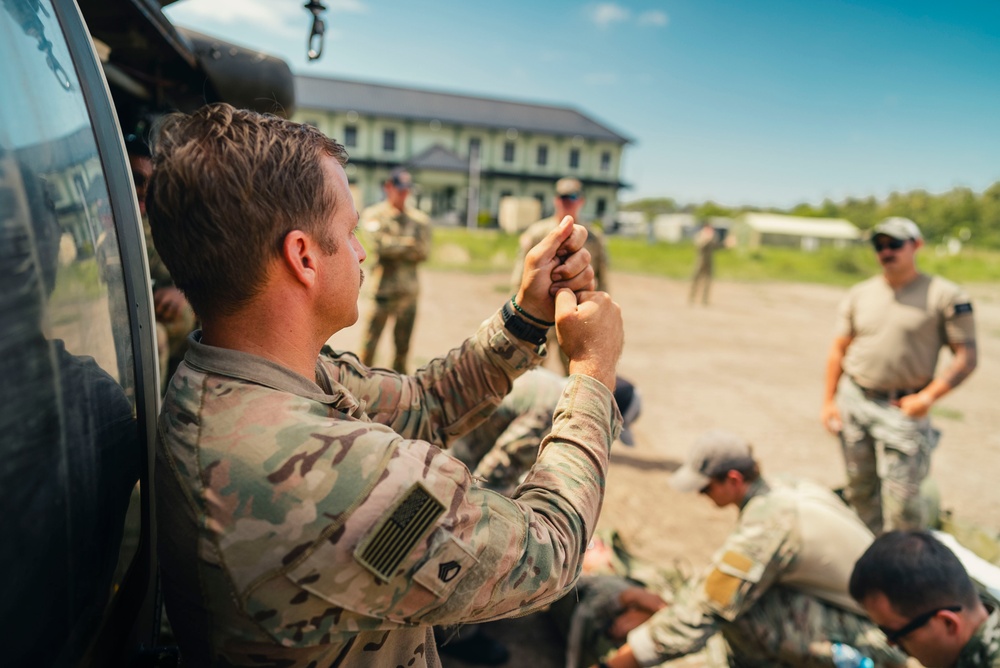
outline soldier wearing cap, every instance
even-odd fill
[[[840,437],[847,469],[847,500],[874,533],[896,529],[921,529],[925,523],[919,493],[920,483],[928,474],[931,453],[940,435],[928,418],[930,406],[966,379],[977,363],[973,307],[968,295],[958,286],[942,278],[921,273],[916,266],[916,252],[924,245],[920,229],[910,220],[891,217],[873,228],[872,242],[884,272],[851,288],[839,307],[834,340],[828,353],[821,418],[826,429]],[[952,361],[935,377],[941,347],[948,346],[954,355]]]
[[[575,223],[585,226],[589,232],[585,247],[589,251],[595,275],[596,290],[609,292],[608,269],[608,254],[602,232],[580,217],[585,201],[582,184],[579,179],[564,176],[555,183],[554,214],[531,225],[521,235],[519,241],[519,254],[512,277],[512,287],[519,285],[527,252],[549,233],[566,216],[572,217]],[[559,345],[551,330],[548,344],[549,350],[557,350]],[[560,355],[565,370],[567,361],[565,355]]]
[[[669,481],[676,490],[706,494],[718,507],[735,506],[740,510],[738,523],[706,571],[683,588],[673,605],[664,608],[629,633],[627,642],[604,664],[615,668],[656,665],[701,650],[716,631],[721,631],[728,644],[732,666],[831,666],[836,644],[846,644],[872,659],[876,666],[903,665],[905,656],[888,646],[885,639],[848,594],[848,582],[854,562],[872,542],[872,534],[840,499],[827,489],[802,481],[765,482],[748,442],[731,432],[712,430],[699,437],[685,462]]]
[[[377,258],[375,303],[363,346],[362,361],[367,365],[373,364],[378,341],[390,315],[394,318],[394,336],[395,352],[392,368],[401,373],[406,373],[407,359],[416,316],[419,287],[417,266],[426,260],[430,251],[431,227],[429,218],[421,211],[405,204],[412,187],[412,178],[406,170],[396,168],[382,185],[387,199],[364,210],[361,222],[373,243]]]

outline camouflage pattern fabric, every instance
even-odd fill
[[[410,340],[414,326],[419,288],[417,265],[429,257],[431,238],[430,219],[421,211],[408,207],[401,213],[386,200],[364,210],[361,216],[361,223],[371,242],[372,249],[377,257],[375,307],[363,346],[362,360],[368,365],[372,365],[378,341],[389,316],[395,316],[394,336],[395,346],[394,370],[405,373]]]
[[[641,665],[652,665],[700,651],[718,629],[729,644],[733,666],[832,666],[831,643],[841,642],[872,658],[877,666],[903,665],[906,657],[887,645],[884,637],[847,596],[847,583],[852,565],[872,540],[871,535],[832,492],[804,482],[782,482],[773,489],[761,479],[752,484],[742,509],[738,526],[714,557],[711,566],[679,594],[676,601],[629,634],[628,642]]]
[[[481,425],[454,444],[452,453],[469,467],[475,478],[482,480],[485,487],[509,496],[516,487],[519,478],[534,465],[540,444],[551,428],[553,413],[566,385],[566,378],[543,369],[537,369],[527,373],[515,380],[511,392],[505,397],[496,411]]]
[[[911,419],[887,401],[871,400],[865,397],[862,390],[845,374],[838,383],[837,402],[844,423],[840,435],[846,466],[848,482],[845,492],[846,499],[873,533],[894,530],[920,530],[929,526],[920,492],[921,483],[929,472],[931,455],[940,435],[931,425],[929,418]]]
[[[1000,611],[994,609],[986,620],[979,628],[963,649],[954,668],[1000,668]]]
[[[430,625],[491,620],[527,612],[559,598],[573,585],[599,513],[611,444],[622,426],[611,392],[592,378],[574,375],[568,381],[536,463],[513,500],[478,487],[463,464],[440,449],[482,422],[496,408],[516,377],[542,360],[538,350],[506,333],[498,311],[471,339],[410,377],[363,366],[355,356],[324,349],[317,364],[315,382],[253,355],[202,345],[196,332],[184,362],[172,379],[159,420],[156,466],[162,574],[167,606],[186,663],[197,665],[306,667],[320,665],[438,666]]]

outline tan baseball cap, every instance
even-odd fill
[[[555,191],[558,196],[573,195],[578,195],[582,193],[582,184],[580,180],[572,177],[565,177],[560,179],[556,182]]]
[[[690,451],[686,462],[670,478],[670,486],[681,492],[697,492],[703,489],[709,484],[711,477],[723,475],[731,470],[747,470],[754,465],[751,446],[745,439],[731,432],[723,430],[710,430],[699,437]]]
[[[878,235],[885,235],[902,241],[922,239],[921,231],[913,221],[906,218],[898,217],[892,217],[884,220],[874,227],[871,232],[871,237]]]

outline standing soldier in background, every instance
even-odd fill
[[[373,364],[378,341],[389,317],[394,316],[394,334],[395,354],[391,368],[401,373],[406,373],[407,359],[416,316],[419,287],[417,265],[428,258],[431,239],[431,227],[429,218],[417,209],[405,205],[412,186],[411,174],[397,167],[383,185],[386,198],[383,202],[367,208],[362,215],[362,224],[372,240],[377,261],[375,308],[370,320],[363,349],[362,360],[367,366]]]
[[[896,529],[921,529],[925,524],[919,492],[921,483],[928,474],[931,454],[940,434],[931,425],[928,414],[932,404],[967,378],[977,364],[973,306],[965,291],[947,280],[918,272],[914,258],[924,243],[919,228],[910,219],[890,218],[873,228],[872,242],[884,272],[853,287],[840,305],[834,339],[828,355],[821,420],[827,429],[841,438],[847,470],[847,500],[874,534]],[[955,356],[939,377],[934,377],[940,349],[947,344]]]
[[[697,256],[694,270],[692,274],[692,282],[689,294],[689,304],[694,304],[700,287],[701,293],[701,300],[703,305],[708,305],[713,271],[713,257],[715,250],[721,246],[716,230],[708,221],[704,220],[694,239]]]
[[[580,180],[572,177],[565,177],[558,180],[555,187],[554,214],[531,225],[521,235],[519,241],[519,253],[512,277],[512,287],[515,292],[520,284],[526,253],[541,241],[566,216],[571,216],[576,224],[586,227],[589,233],[585,246],[589,252],[595,276],[596,290],[609,292],[608,269],[608,255],[603,234],[588,222],[581,219],[580,214],[584,206],[585,201]],[[559,349],[554,330],[549,331],[548,349],[554,351]],[[560,351],[560,357],[565,371],[567,368],[567,357]]]

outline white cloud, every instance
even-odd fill
[[[590,18],[596,25],[602,28],[606,28],[614,23],[628,20],[631,14],[629,10],[621,6],[614,3],[602,3],[592,6],[589,11]]]
[[[646,26],[662,27],[667,25],[669,20],[667,15],[665,12],[658,10],[650,10],[642,13],[638,18],[639,25]]]

